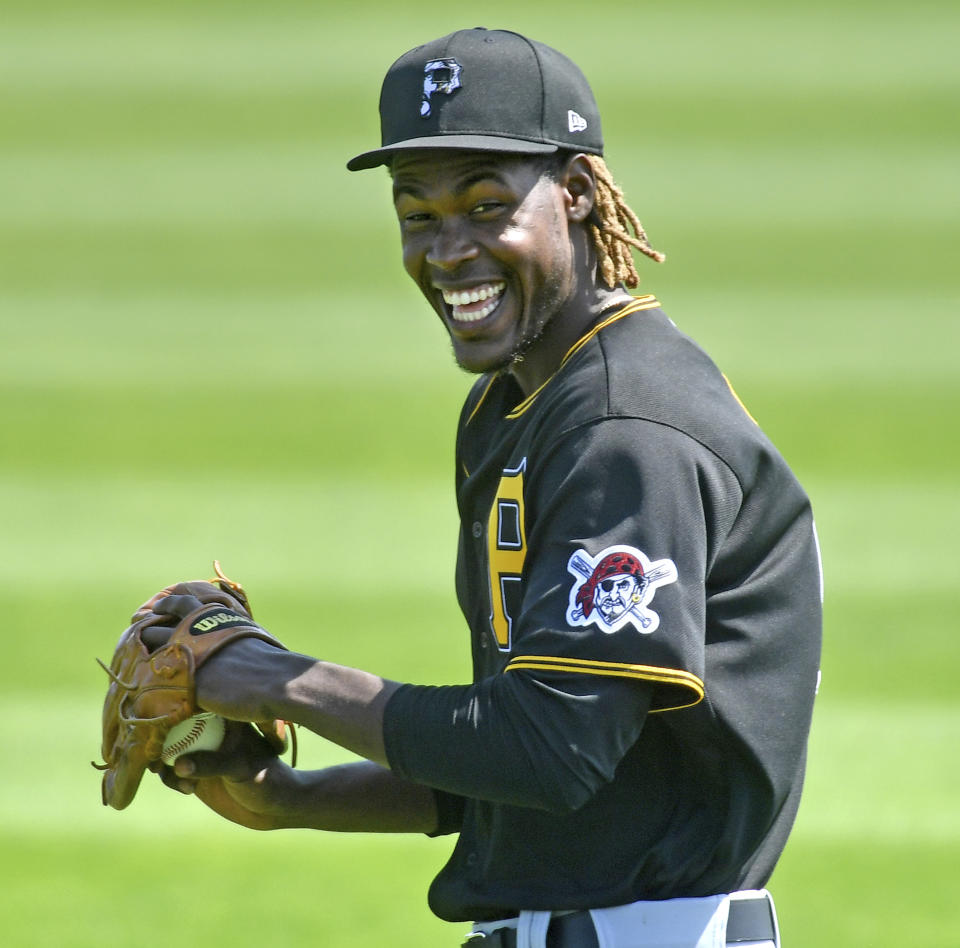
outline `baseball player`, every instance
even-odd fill
[[[515,33],[470,28],[420,46],[389,67],[381,93],[382,145],[349,161],[351,171],[386,165],[392,178],[405,267],[448,333],[457,362],[478,377],[462,409],[456,436],[456,493],[461,523],[455,587],[469,630],[475,677],[470,684],[431,687],[393,682],[247,639],[228,646],[197,671],[197,703],[234,721],[293,720],[361,755],[366,761],[323,771],[294,771],[274,756],[247,726],[233,725],[222,751],[182,757],[163,779],[242,825],[457,834],[451,857],[430,887],[430,907],[442,919],[472,923],[466,944],[528,948],[661,948],[665,946],[780,945],[775,912],[765,888],[797,814],[819,663],[822,579],[810,505],[793,475],[707,355],[671,322],[654,296],[627,293],[638,281],[631,250],[660,260],[604,163],[600,116],[586,78],[566,56]],[[197,603],[188,595],[170,595],[152,607],[159,614],[186,615]]]

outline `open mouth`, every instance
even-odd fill
[[[505,282],[483,283],[466,290],[441,290],[444,302],[449,306],[452,319],[457,323],[466,324],[478,322],[489,316],[498,306],[506,286]]]

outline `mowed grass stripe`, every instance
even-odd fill
[[[793,836],[769,886],[775,896],[784,944],[806,948],[901,948],[912,946],[957,948],[960,923],[956,897],[957,842],[954,838],[886,840],[867,831],[855,838],[821,839]]]
[[[955,702],[927,705],[919,695],[915,703],[906,703],[901,698],[851,704],[829,693],[833,685],[828,677],[824,682],[818,707],[815,712],[805,793],[795,831],[797,838],[855,842],[859,839],[960,844],[960,810],[956,806],[956,787],[960,778],[960,759],[948,749],[960,746],[960,711]]]
[[[415,375],[417,388],[439,386],[457,401],[472,379],[454,366],[445,331],[425,300],[400,271],[399,261],[387,260],[383,279],[397,287],[392,294],[382,286],[360,293],[340,287],[309,293],[282,292],[194,295],[170,288],[158,295],[0,294],[0,313],[9,314],[0,349],[0,385],[35,388],[47,387],[52,399],[63,389],[93,397],[104,388],[178,385],[202,387],[205,381],[262,388],[307,384],[321,390],[326,386],[394,385],[401,396]],[[891,295],[827,296],[812,306],[808,298],[771,292],[742,293],[666,286],[658,294],[670,318],[702,344],[738,388],[784,393],[803,403],[831,392],[837,406],[878,398],[865,393],[872,388],[894,404],[936,385],[929,410],[947,415],[959,406],[948,401],[960,388],[956,351],[960,347],[959,296],[925,299],[923,321],[904,318],[910,299]],[[651,292],[665,282],[666,270],[648,274]],[[153,374],[143,375],[142,358],[148,346]]]
[[[319,834],[292,832],[258,834],[232,826],[222,835],[167,833],[190,809],[203,810],[198,801],[183,799],[179,809],[153,812],[152,832],[124,837],[123,829],[140,803],[139,797],[127,811],[105,813],[103,818],[121,829],[93,836],[7,835],[3,839],[5,862],[17,869],[3,878],[4,942],[17,948],[100,948],[104,946],[177,944],[183,948],[228,945],[232,948],[262,948],[266,945],[308,946],[321,945],[357,948],[386,944],[399,948],[459,944],[468,926],[446,924],[431,916],[425,902],[426,887],[449,853],[451,841],[408,836]],[[218,819],[208,812],[206,823]]]
[[[254,481],[220,480],[215,464],[182,480],[74,478],[71,483],[5,480],[2,484],[5,529],[0,538],[0,557],[5,563],[3,584],[46,584],[52,571],[72,583],[103,575],[130,577],[198,556],[241,551],[247,569],[274,582],[283,577],[292,584],[342,560],[352,562],[370,547],[397,566],[381,579],[387,586],[451,575],[452,548],[437,549],[424,541],[445,534],[453,545],[457,517],[450,485],[441,479],[422,481],[360,476],[352,483],[337,479]],[[814,490],[829,591],[889,592],[892,569],[900,578],[899,592],[912,596],[956,586],[952,540],[960,531],[960,504],[952,487],[934,486],[913,494],[895,486],[849,484]],[[133,559],[120,554],[126,537],[150,537]],[[189,512],[199,508],[200,516],[164,516],[164,511]],[[338,581],[349,584],[355,580],[343,575]]]
[[[7,440],[0,449],[9,504],[20,490],[21,475],[43,493],[31,496],[31,501],[52,501],[62,492],[64,507],[86,492],[106,499],[116,486],[120,505],[125,503],[123,494],[192,490],[210,492],[253,491],[246,499],[257,503],[260,491],[281,505],[302,503],[311,483],[317,496],[342,490],[371,506],[382,507],[381,491],[390,500],[410,483],[414,495],[441,482],[445,487],[437,504],[453,499],[453,439],[462,393],[439,384],[410,389],[394,384],[296,386],[280,389],[252,385],[243,392],[218,388],[215,379],[202,388],[169,383],[165,392],[161,373],[139,390],[106,386],[98,391],[7,389],[14,406],[8,411]],[[286,496],[282,485],[292,484]]]
[[[556,5],[557,19],[546,27],[539,12],[493,1],[485,9],[490,17],[509,16],[512,28],[540,36],[560,48],[580,48],[577,58],[590,76],[605,63],[608,71],[616,69],[597,42],[608,37],[608,16],[636,24],[636,45],[654,77],[669,63],[694,89],[721,87],[740,91],[768,78],[785,87],[832,89],[839,85],[900,87],[906,82],[939,84],[957,79],[958,71],[950,40],[957,18],[955,7],[942,3],[921,4],[922,15],[887,5],[878,16],[864,17],[858,4],[840,9],[826,3],[805,5],[802,9],[763,7],[763,17],[751,17],[752,3],[731,9],[696,3],[696,15],[683,17],[683,42],[677,39],[677,14],[652,8],[639,17],[634,6],[614,0],[599,5],[606,15],[572,21],[559,11],[577,8],[567,0]],[[54,18],[49,4],[41,14],[12,14],[4,31],[1,77],[28,79],[36,85],[106,86],[125,79],[147,87],[161,85],[220,88],[244,81],[255,86],[317,84],[320,74],[330,78],[356,74],[356,44],[331,42],[330,35],[355,36],[356,20],[332,9],[319,12],[290,2],[278,4],[270,16],[249,9],[225,11],[215,3],[204,9],[189,8],[189,16],[172,4],[163,15],[151,10],[134,12],[116,3],[92,5],[81,20],[71,7]],[[383,3],[367,3],[368,11],[376,14],[379,29],[364,39],[363,63],[387,64],[402,50],[423,41],[422,25]],[[436,36],[462,26],[461,15],[440,16],[433,25]],[[718,52],[737,68],[715,69]],[[888,58],[891,47],[900,54],[894,62]]]
[[[350,175],[343,167],[350,154],[342,144],[255,141],[225,142],[218,147],[191,144],[179,142],[146,142],[135,148],[117,146],[65,151],[55,148],[12,149],[0,155],[0,189],[4,202],[4,228],[22,224],[174,224],[208,226],[221,222],[311,222],[337,231],[346,213],[383,230],[393,229],[389,187],[384,173],[361,179]],[[663,217],[684,224],[721,217],[729,223],[768,221],[773,207],[780,229],[813,221],[827,228],[833,220],[847,227],[859,222],[881,227],[892,219],[954,223],[960,208],[960,188],[952,187],[958,143],[905,142],[893,131],[881,159],[865,162],[863,148],[825,144],[757,143],[746,160],[740,148],[667,143],[641,155],[611,156],[611,165],[646,216]],[[667,184],[652,190],[644,182],[653,179]],[[821,174],[808,173],[815,164],[825,166]],[[329,188],[330,176],[337,176],[338,187]],[[719,180],[723,188],[709,186]]]
[[[179,482],[142,480],[131,482],[75,479],[69,484],[4,482],[0,488],[4,529],[0,535],[0,559],[4,564],[2,584],[40,592],[55,575],[68,585],[111,577],[114,584],[163,576],[160,586],[185,573],[206,575],[215,556],[235,573],[275,585],[294,586],[307,581],[313,588],[368,589],[369,595],[452,582],[457,520],[452,491],[444,481],[403,481],[393,476],[362,478],[351,483],[337,479],[300,483],[280,482],[246,485],[216,475]]]
[[[206,149],[231,145],[238,148],[310,145],[318,155],[340,159],[353,142],[362,149],[366,131],[375,131],[368,117],[355,121],[363,105],[359,91],[334,83],[273,88],[244,83],[208,91],[167,87],[145,88],[119,83],[94,90],[16,84],[16,110],[7,110],[0,134],[8,155],[20,156],[46,147],[62,154],[66,144],[74,155],[96,155],[108,148],[116,154],[169,150],[173,146]],[[955,143],[960,135],[956,126],[940,121],[956,101],[956,83],[935,84],[923,73],[878,95],[874,84],[841,85],[825,90],[783,89],[772,74],[768,81],[742,87],[735,94],[713,85],[690,88],[674,61],[668,84],[661,80],[654,97],[643,100],[642,160],[647,167],[668,152],[685,163],[702,150],[717,155],[726,147],[755,164],[754,148],[762,155],[772,146],[790,145],[803,152],[816,140],[823,152],[814,169],[828,176],[831,167],[822,154],[862,149],[865,135],[889,143],[884,153]],[[609,129],[610,154],[617,169],[634,155],[638,130],[630,119],[637,109],[634,88],[595,82],[604,116],[627,117]],[[331,120],[344,128],[335,139],[322,133]],[[876,160],[864,163],[865,173],[879,166]],[[304,116],[316,116],[318,121],[305,121]]]
[[[837,405],[851,401],[855,405],[870,387],[879,392],[886,387],[889,401],[895,404],[904,393],[937,385],[938,397],[931,403],[931,411],[952,410],[945,402],[960,389],[956,350],[960,345],[960,324],[956,318],[960,294],[925,295],[922,320],[911,320],[911,296],[887,292],[847,294],[821,293],[821,288],[811,284],[808,293],[781,293],[759,290],[741,294],[683,286],[659,295],[669,313],[683,330],[697,338],[738,388],[745,382],[762,391],[788,390],[797,385],[794,395],[800,403],[834,391]],[[831,427],[834,411],[824,415],[824,428]],[[667,275],[665,271],[656,271],[657,282]]]
[[[808,484],[814,498],[828,591],[882,594],[894,590],[907,599],[942,590],[952,590],[960,605],[960,589],[957,584],[955,538],[960,530],[960,499],[954,486],[948,483],[916,484],[906,490],[902,484],[856,483],[839,484],[834,481],[822,485]]]
[[[18,387],[47,389],[46,397],[55,400],[68,394],[96,399],[117,388],[130,388],[159,407],[158,394],[176,385],[179,392],[200,392],[215,383],[226,398],[248,400],[250,389],[266,393],[275,388],[277,399],[314,390],[317,411],[355,412],[358,403],[393,391],[401,403],[407,398],[447,397],[453,413],[473,379],[455,366],[448,338],[439,319],[412,284],[401,283],[402,274],[392,274],[397,291],[393,296],[380,288],[363,294],[341,288],[309,294],[257,294],[206,297],[168,291],[162,296],[0,296],[0,312],[11,316],[0,352],[0,386],[13,398]],[[323,394],[341,390],[354,396],[324,406]],[[149,352],[150,371],[144,372],[145,353]]]
[[[362,218],[329,224],[323,220],[214,222],[184,226],[137,223],[121,226],[47,221],[0,228],[0,250],[5,292],[14,296],[57,293],[151,295],[177,287],[181,293],[204,295],[276,292],[280,296],[322,292],[325,288],[354,289],[360,306],[369,287],[406,287],[389,199],[385,197],[375,224]],[[957,226],[953,221],[898,221],[897,267],[893,270],[877,246],[877,225],[868,222],[812,221],[772,227],[763,220],[724,221],[712,218],[693,227],[666,213],[657,217],[656,242],[669,255],[666,265],[641,264],[642,291],[665,295],[673,285],[705,291],[798,295],[809,297],[812,307],[821,296],[856,297],[882,288],[903,301],[909,319],[917,310],[918,300],[950,298],[957,294],[950,267]],[[654,220],[644,212],[652,235]]]
[[[960,778],[960,761],[947,751],[960,741],[960,708],[895,701],[853,704],[827,698],[816,708],[806,788],[796,829],[797,839],[854,842],[859,838],[900,843],[908,841],[960,843],[960,813],[955,805],[955,788]],[[151,835],[162,822],[167,836],[201,834],[221,839],[237,831],[209,818],[200,809],[165,790],[150,774],[137,801],[121,819],[112,810],[99,808],[99,776],[88,764],[98,754],[100,697],[92,691],[82,694],[46,694],[38,690],[34,695],[0,702],[9,735],[11,758],[21,763],[7,774],[0,788],[0,817],[4,833],[28,830],[39,835],[82,836],[104,833]],[[304,736],[304,766],[313,768],[351,759],[350,755],[308,734]],[[877,771],[877,741],[884,747],[884,770]]]
[[[196,802],[172,793],[152,774],[146,772],[134,803],[120,817],[114,809],[102,806],[100,798],[101,775],[89,763],[100,760],[100,719],[103,696],[92,691],[69,698],[35,692],[34,702],[27,698],[17,703],[18,711],[8,699],[1,704],[13,714],[18,732],[13,739],[13,751],[22,762],[19,775],[0,784],[0,831],[4,834],[27,834],[41,837],[150,835],[157,833],[158,824],[165,826],[164,835],[201,835],[220,840],[237,834],[236,828],[214,817]],[[305,731],[300,735],[303,751],[300,767],[311,770],[356,759],[347,752]]]

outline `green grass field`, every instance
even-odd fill
[[[960,247],[960,65],[955,50],[960,8],[944,0],[904,4],[855,2],[642,4],[602,0],[588,6],[487,3],[481,12],[364,2],[330,12],[321,4],[56,2],[4,3],[0,17],[0,595],[5,623],[0,703],[8,744],[0,782],[0,938],[6,946],[203,945],[455,946],[464,930],[431,917],[425,888],[450,851],[450,839],[252,833],[225,824],[149,779],[128,811],[101,808],[95,771],[104,678],[92,659],[108,658],[130,608],[170,580],[208,574],[214,556],[249,588],[259,619],[293,648],[404,680],[433,683],[468,679],[466,640],[453,596],[452,430],[468,379],[453,367],[442,332],[402,274],[385,173],[347,174],[344,161],[377,140],[376,101],[385,66],[414,44],[476,22],[522,30],[570,53],[591,77],[604,116],[609,162],[668,264],[645,264],[643,290],[659,295],[673,319],[708,348],[807,485],[817,512],[827,577],[824,671],[801,817],[773,882],[787,948],[959,946],[960,708],[958,420],[960,373],[956,250]],[[343,759],[339,750],[305,737],[307,766]],[[343,566],[372,554],[388,566],[376,580]]]

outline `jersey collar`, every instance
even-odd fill
[[[534,391],[522,401],[504,417],[511,419],[519,417],[531,406],[538,396],[572,357],[603,329],[627,316],[640,311],[659,307],[660,303],[652,294],[638,297],[610,316],[595,325],[584,335],[573,344],[564,356],[555,372],[549,377]]]

